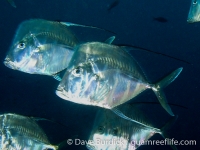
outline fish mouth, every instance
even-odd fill
[[[69,97],[67,93],[64,89],[64,87],[58,86],[57,90],[56,91],[56,95],[65,100],[69,100]]]
[[[14,63],[15,62],[12,62],[9,58],[5,58],[4,63],[5,66],[11,69],[12,69],[16,70],[17,68]]]
[[[87,105],[91,105],[91,102],[87,100],[89,99],[81,97],[80,98],[79,94],[72,94],[69,90],[69,92],[64,89],[64,87],[60,86],[58,86],[58,87],[55,93],[56,93],[57,96],[65,100],[76,103],[81,104]]]

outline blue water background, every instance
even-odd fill
[[[183,70],[179,77],[165,89],[166,96],[169,102],[187,107],[187,109],[175,106],[171,106],[174,113],[178,115],[179,117],[175,124],[168,132],[171,137],[177,140],[197,140],[197,146],[177,146],[179,150],[189,149],[198,150],[199,146],[200,122],[199,117],[200,113],[200,98],[199,93],[200,87],[200,83],[199,79],[200,75],[200,46],[199,42],[200,38],[200,23],[189,24],[186,22],[190,4],[190,0],[181,1],[175,0],[160,1],[160,0],[149,1],[145,0],[141,1],[136,0],[134,1],[130,0],[122,1],[108,13],[107,9],[109,4],[113,2],[112,0],[103,1],[101,0],[58,0],[54,1],[44,0],[14,0],[18,8],[14,8],[5,0],[1,0],[0,3],[0,61],[0,113],[10,112],[30,116],[34,116],[48,118],[61,124],[56,124],[49,122],[43,122],[41,123],[51,142],[56,144],[66,139],[76,137],[83,140],[87,140],[91,131],[97,107],[87,106],[77,104],[63,100],[56,96],[55,91],[59,82],[50,77],[38,75],[32,75],[12,70],[4,66],[3,62],[17,28],[22,21],[33,18],[40,18],[50,20],[59,20],[101,27],[117,33],[114,44],[130,44],[143,47],[158,52],[170,55],[188,61],[191,65],[159,55],[140,51],[133,51],[132,54],[144,70],[150,82],[154,83],[172,71],[183,66]],[[102,41],[113,35],[107,32],[81,28],[72,28],[81,41]],[[160,105],[145,105],[146,109],[153,117],[152,119],[159,128],[169,119],[169,115],[162,109]],[[157,99],[150,89],[137,97],[135,101],[140,101],[157,102]],[[169,146],[143,146],[138,150],[166,150],[171,149]],[[153,20],[154,17],[163,17],[169,21],[164,23]],[[67,147],[67,149],[86,149],[85,146],[76,146],[72,145]],[[152,139],[163,139],[158,134]]]

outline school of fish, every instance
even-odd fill
[[[76,48],[75,52],[71,59],[70,63],[65,74],[62,79],[57,89],[56,94],[60,97],[66,100],[81,104],[99,106],[105,108],[110,109],[124,103],[129,100],[135,97],[139,94],[147,89],[152,89],[163,107],[170,115],[174,115],[170,107],[167,102],[165,95],[164,96],[163,88],[173,81],[180,73],[182,71],[182,67],[176,70],[159,82],[155,84],[151,84],[147,81],[145,76],[142,70],[138,64],[131,55],[121,48],[117,46],[104,43],[96,42],[91,42],[82,44]]]
[[[61,80],[58,74],[63,70],[67,68],[71,58],[74,52],[74,47],[80,43],[74,34],[69,28],[70,24],[67,27],[67,23],[61,22],[49,21],[41,19],[33,19],[22,22],[18,28],[12,44],[10,48],[4,61],[4,64],[9,68],[27,73],[34,74],[38,74],[52,76],[59,80]],[[105,42],[112,42],[113,38],[112,38]]]
[[[90,150],[135,150],[146,142],[150,138],[157,133],[163,136],[163,138],[168,138],[166,131],[177,119],[170,107],[164,92],[164,88],[176,79],[184,68],[181,67],[176,69],[157,83],[151,83],[147,80],[146,75],[134,56],[130,55],[126,47],[114,45],[112,43],[115,37],[113,36],[103,42],[97,41],[84,42],[84,39],[80,42],[77,37],[70,28],[70,26],[77,26],[94,28],[109,31],[96,27],[77,24],[66,22],[50,21],[42,19],[30,19],[21,23],[17,29],[12,43],[8,51],[4,61],[4,65],[9,68],[31,74],[37,74],[51,76],[60,81],[55,92],[57,96],[65,100],[80,104],[87,105],[97,106],[98,111],[89,139],[86,147]],[[0,115],[1,138],[0,149],[7,150],[42,150],[51,149],[55,150],[59,149],[62,144],[54,145],[50,143],[46,135],[42,129],[33,118],[17,114],[8,113]],[[165,109],[172,119],[165,124],[162,128],[157,128],[152,125],[151,119],[146,117],[144,110],[143,112],[136,106],[131,106],[125,102],[132,100],[136,100],[138,95],[150,88],[155,94],[162,107]],[[191,23],[199,21],[199,0],[192,0],[187,22]],[[118,0],[109,5],[108,11],[120,4]],[[112,143],[106,142],[102,144],[97,144],[98,140],[105,141],[122,141],[122,143]],[[7,0],[14,8],[16,6],[13,0]],[[59,72],[66,70],[64,76],[60,77]],[[177,150],[176,145],[171,145],[173,150]],[[142,141],[142,144],[137,144]]]

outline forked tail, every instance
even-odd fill
[[[181,72],[183,68],[179,68],[177,69],[163,79],[157,83],[155,84],[151,87],[154,92],[156,95],[163,108],[172,116],[174,116],[174,115],[168,103],[165,95],[163,91],[164,86],[165,87],[175,80]]]

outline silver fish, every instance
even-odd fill
[[[53,75],[65,69],[68,65],[73,53],[73,47],[77,45],[78,41],[76,38],[66,26],[61,24],[58,22],[49,21],[40,19],[34,19],[26,21],[22,22],[18,29],[14,38],[13,43],[5,59],[4,63],[7,67],[24,72],[32,74]]]
[[[142,92],[148,89],[152,89],[156,95],[159,101],[163,107],[170,115],[174,115],[169,105],[168,104],[163,91],[163,88],[173,81],[179,75],[182,70],[182,67],[176,70],[159,82],[155,84],[148,83],[142,70],[135,60],[121,47],[98,42],[89,42],[76,47],[77,48],[69,64],[68,68],[59,85],[56,91],[56,94],[63,99],[77,103],[82,104],[89,105],[93,105],[109,109],[124,103],[129,100],[135,97]]]
[[[91,131],[89,139],[87,142],[87,148],[90,150],[135,150],[142,145],[146,144],[151,137],[155,134],[157,133],[161,134],[165,139],[166,137],[165,131],[170,128],[170,126],[174,123],[177,118],[178,117],[174,117],[166,124],[160,129],[152,127],[152,126],[149,120],[144,116],[142,112],[137,109],[137,107],[133,107],[125,104],[126,105],[121,105],[119,109],[131,118],[135,120],[142,121],[145,125],[146,123],[147,127],[142,126],[138,124],[124,119],[116,115],[110,111],[105,109],[101,110],[97,113],[93,127]],[[171,145],[174,150],[176,150],[177,149],[175,145]],[[170,144],[168,140],[168,144],[166,140],[166,145]]]
[[[44,132],[38,125],[35,121],[34,119],[20,115],[8,113],[0,115],[0,128],[1,132],[0,135],[1,139],[0,148],[2,150],[45,150],[49,149],[56,150],[60,147],[55,145],[50,144],[49,140]]]
[[[57,79],[61,80],[56,74],[65,69],[66,69],[72,56],[74,52],[74,48],[79,42],[72,32],[70,31],[68,26],[79,26],[84,27],[95,28],[100,29],[100,28],[89,26],[80,25],[67,22],[56,22],[39,19],[32,19],[21,23],[14,38],[13,43],[5,59],[4,64],[8,67],[12,69],[32,74],[37,74],[53,76]],[[107,42],[111,42],[115,39],[113,35]]]
[[[188,16],[187,21],[189,23],[199,22],[200,20],[200,0],[192,0]]]

